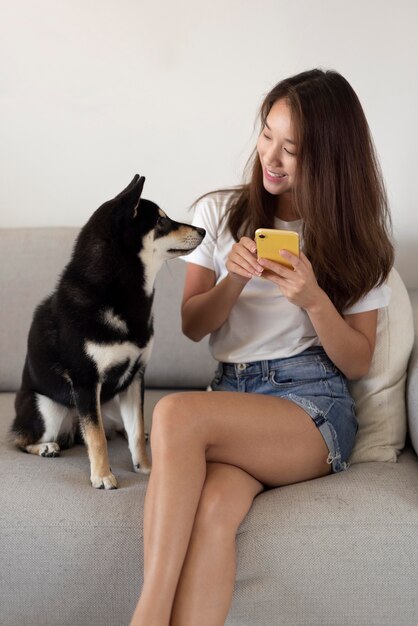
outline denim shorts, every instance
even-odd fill
[[[348,468],[348,459],[353,448],[358,427],[354,402],[348,390],[345,377],[328,357],[322,347],[314,347],[292,357],[245,363],[220,363],[209,389],[213,391],[235,391],[265,394],[288,399],[295,403],[308,413],[320,431],[327,445],[329,452],[327,462],[332,465],[332,471],[336,473]]]

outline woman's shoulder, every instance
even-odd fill
[[[219,260],[226,251],[229,251],[231,244],[230,239],[232,238],[227,227],[227,212],[230,205],[237,193],[237,188],[230,188],[228,189],[222,189],[210,192],[197,199],[192,207],[194,210],[192,224],[205,229],[206,235],[202,243],[191,253],[186,257],[181,257],[184,261],[196,264],[212,270],[218,273],[219,267]]]
[[[193,203],[192,207],[196,210],[203,210],[206,208],[215,209],[219,213],[225,213],[233,201],[238,198],[243,186],[237,186],[233,187],[224,188],[208,192],[201,196]]]
[[[347,315],[364,312],[385,307],[389,305],[392,291],[387,282],[385,282],[373,288],[353,305],[347,308],[343,311],[343,315]]]
[[[239,194],[239,188],[230,188],[226,189],[221,189],[207,193],[197,199],[192,206],[193,212],[193,225],[203,227],[214,235],[215,233],[219,234],[219,229],[223,224],[227,222],[226,218],[230,207]]]

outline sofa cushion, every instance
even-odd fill
[[[407,420],[405,402],[405,387],[407,366],[414,339],[412,308],[406,288],[396,269],[392,269],[387,282],[393,291],[388,307],[379,310],[375,351],[369,373],[360,380],[349,382],[350,390],[356,402],[359,428],[355,445],[350,459],[351,463],[371,461],[396,461],[399,453],[405,444]]]
[[[368,377],[349,385],[357,402],[360,427],[351,462],[378,460],[394,461],[405,440],[406,421],[404,397],[405,371],[413,340],[413,329],[411,308],[407,292],[397,272],[393,270],[389,279],[393,297],[388,308],[379,311],[376,350]],[[2,354],[8,354],[7,358],[0,359],[0,390],[15,390],[19,387],[26,349],[27,335],[35,306],[50,293],[69,258],[74,241],[80,229],[74,228],[18,228],[14,229],[0,229],[0,246],[4,258],[0,287],[4,296],[0,310],[0,343]],[[146,372],[146,386],[153,388],[205,388],[211,379],[216,364],[209,352],[207,338],[197,344],[184,337],[181,330],[180,309],[186,265],[183,261],[176,259],[164,265],[157,278],[155,301],[155,341],[151,361]],[[410,431],[416,434],[414,441],[418,449],[418,426]],[[414,391],[410,384],[410,396],[413,397]]]
[[[0,276],[0,289],[3,296],[0,311],[0,345],[2,354],[8,357],[0,359],[0,391],[14,391],[19,389],[25,356],[28,332],[35,307],[53,291],[58,279],[69,259],[75,239],[79,232],[79,228],[46,227],[42,228],[24,228],[0,229],[0,247],[3,257],[3,264]],[[154,312],[155,324],[155,341],[150,363],[146,373],[146,386],[157,388],[205,388],[212,377],[216,365],[208,350],[208,337],[197,344],[186,338],[181,331],[180,310],[186,265],[183,261],[176,259],[165,264],[157,276]]]
[[[0,359],[0,391],[12,391],[19,388],[25,358],[28,332],[35,307],[52,291],[62,270],[69,259],[75,238],[80,230],[76,228],[63,228],[22,228],[0,229],[0,248],[2,252],[2,270],[0,274],[0,286],[2,297],[2,303],[0,309],[0,345],[3,358]]]
[[[198,343],[193,342],[183,334],[181,326],[181,305],[187,264],[178,258],[166,263],[161,269],[157,276],[155,287],[154,314],[155,337],[151,359],[146,371],[145,379],[147,387],[156,388],[176,388],[205,389],[212,379],[216,368],[216,362],[210,354],[207,337]]]
[[[416,624],[418,543],[415,536],[418,523],[418,458],[410,451],[404,451],[397,463],[365,463],[354,465],[345,472],[268,491],[259,495],[237,532],[237,573],[233,603],[225,626],[331,626],[340,625],[409,626]],[[13,394],[0,394],[0,472],[3,480],[0,498],[0,589],[1,625],[8,626],[117,626],[129,623],[143,582],[143,506],[149,477],[134,473],[127,443],[120,435],[109,442],[109,455],[112,468],[119,481],[119,490],[109,491],[92,489],[89,482],[89,464],[86,449],[79,445],[63,452],[60,458],[43,458],[24,453],[6,444],[6,431],[13,415]],[[146,393],[149,413],[162,392],[155,390]]]

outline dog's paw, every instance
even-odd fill
[[[97,489],[104,489],[108,490],[113,489],[117,489],[117,480],[111,471],[108,475],[102,476],[97,476],[91,475],[90,479],[93,487]]]
[[[49,442],[51,443],[39,444],[39,456],[46,457],[58,457],[60,454],[60,447],[57,443],[53,442]]]
[[[135,464],[134,467],[135,472],[147,475],[151,474],[150,473],[152,468],[150,464],[148,463],[144,464]]]

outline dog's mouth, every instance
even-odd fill
[[[172,241],[173,245],[169,248],[167,248],[167,253],[170,255],[175,255],[177,256],[186,255],[192,252],[201,242],[205,234],[204,230],[200,228],[198,234],[193,233],[181,238],[172,237]]]
[[[192,251],[193,248],[170,248],[169,250],[168,248],[168,253],[179,254],[185,254],[188,252]]]

